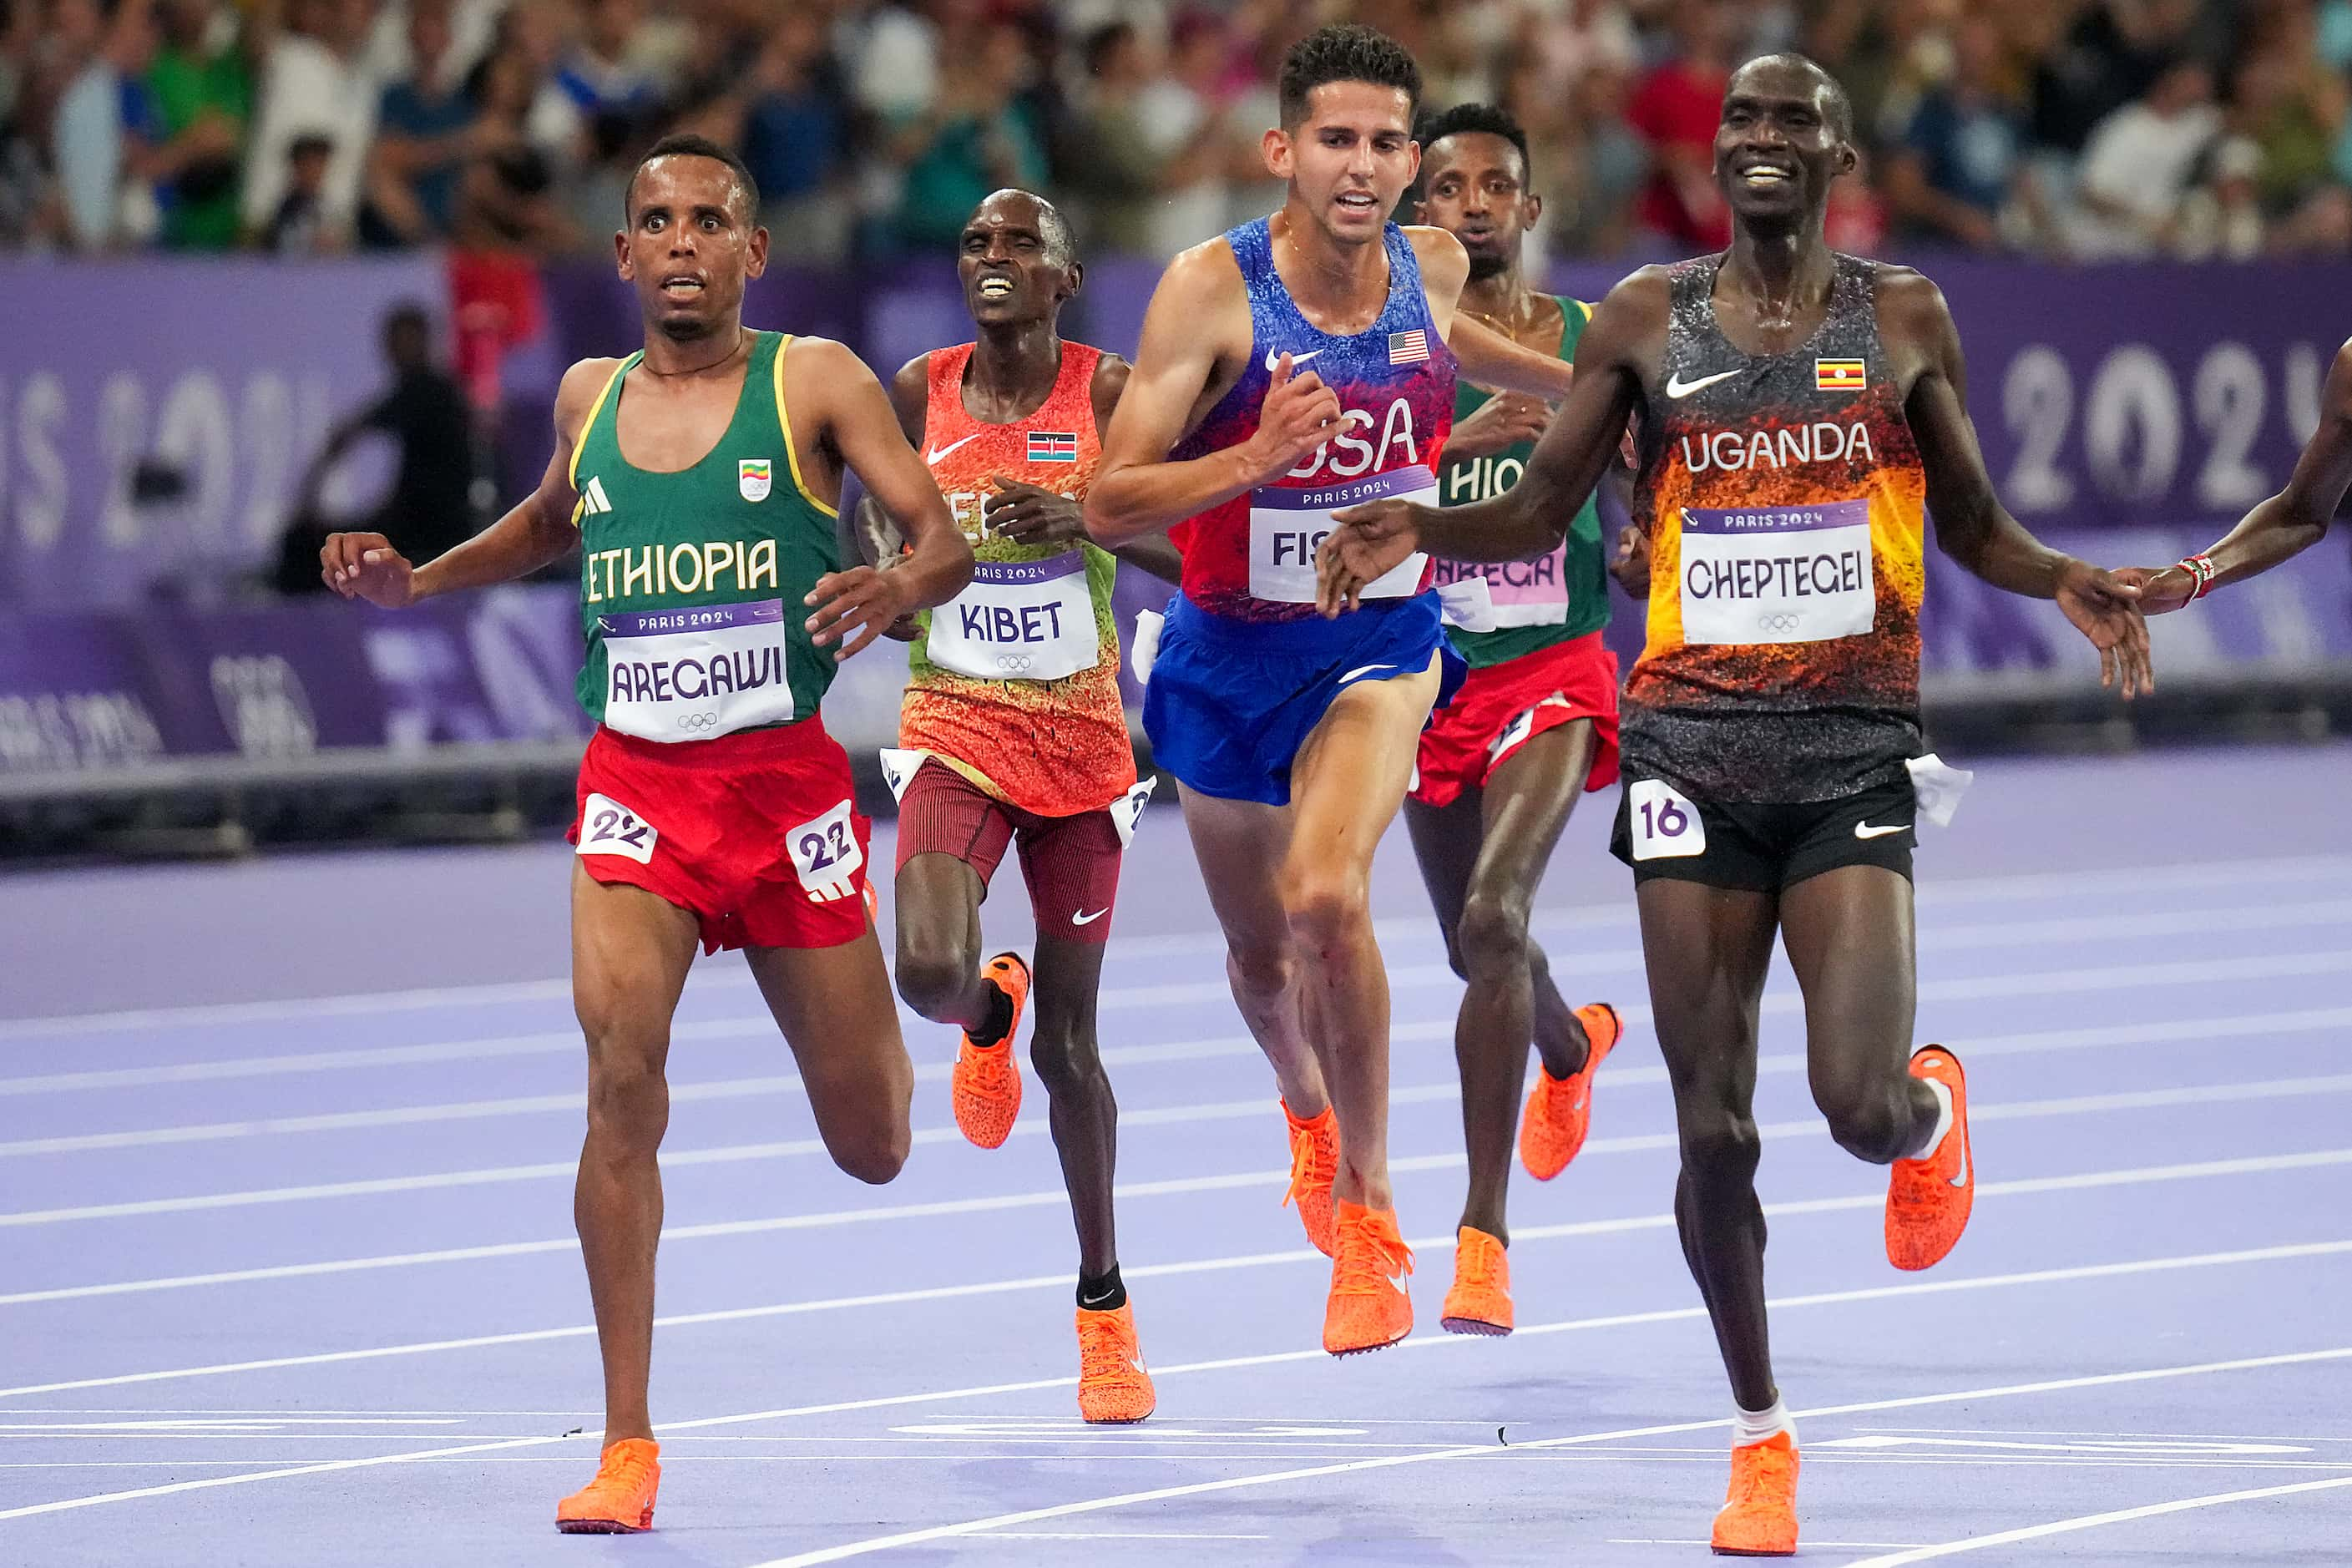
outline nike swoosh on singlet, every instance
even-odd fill
[[[1391,664],[1375,663],[1360,667],[1348,672],[1340,678],[1339,684],[1345,685],[1370,673],[1397,668]]]
[[[1301,353],[1295,353],[1290,356],[1294,369],[1319,354],[1323,350],[1318,349]],[[1269,374],[1277,369],[1281,354],[1275,351],[1269,351],[1265,363]]]
[[[971,441],[978,437],[978,431],[945,447],[932,448],[926,458],[927,464],[935,464],[944,457],[951,453]]]
[[[1883,825],[1874,826],[1864,821],[1855,824],[1854,836],[1860,839],[1868,839],[1905,831],[1913,825],[1906,824]]]
[[[1688,382],[1683,381],[1678,373],[1670,377],[1664,387],[1665,395],[1670,399],[1679,400],[1710,385],[1738,374],[1738,371],[1735,369],[1708,375]]]

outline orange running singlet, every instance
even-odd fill
[[[1874,262],[1840,254],[1828,313],[1811,338],[1789,353],[1751,357],[1729,343],[1717,324],[1711,299],[1721,256],[1686,260],[1671,270],[1672,310],[1660,381],[1643,408],[1635,512],[1648,526],[1653,550],[1646,646],[1627,683],[1622,731],[1626,775],[1663,779],[1702,801],[1798,803],[1833,799],[1906,777],[1904,763],[1922,751],[1918,697],[1926,476],[1876,331]]]
[[[1086,540],[1030,546],[985,532],[983,508],[1000,476],[1082,500],[1100,460],[1090,392],[1100,351],[1065,342],[1059,375],[1045,403],[1025,419],[1002,425],[977,420],[963,408],[962,385],[973,344],[932,352],[923,455],[977,556],[974,578],[961,596],[918,618],[923,634],[910,650],[911,679],[902,703],[899,745],[937,756],[1001,800],[1040,816],[1066,816],[1103,808],[1134,786],[1137,774],[1118,681],[1118,648],[1111,605],[1116,560]]]

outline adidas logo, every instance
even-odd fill
[[[591,477],[580,492],[579,510],[582,515],[594,515],[611,512],[614,509],[598,478]]]

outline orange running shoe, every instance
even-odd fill
[[[1286,1207],[1295,1200],[1309,1242],[1328,1257],[1335,1255],[1332,1188],[1339,1161],[1339,1134],[1335,1112],[1328,1107],[1315,1119],[1301,1121],[1283,1102],[1293,1159],[1290,1184],[1282,1202]]]
[[[1405,1279],[1412,1272],[1413,1256],[1402,1239],[1393,1210],[1375,1210],[1342,1200],[1336,1206],[1334,1269],[1323,1335],[1324,1349],[1337,1357],[1382,1349],[1409,1335],[1414,1320]]]
[[[1949,1254],[1964,1232],[1972,1210],[1974,1172],[1970,1150],[1964,1072],[1956,1058],[1944,1047],[1930,1045],[1915,1052],[1908,1066],[1912,1076],[1942,1083],[1952,1095],[1954,1123],[1938,1146],[1919,1157],[1898,1160],[1892,1166],[1885,1215],[1885,1237],[1889,1261],[1899,1269],[1918,1270],[1931,1267]]]
[[[878,928],[878,896],[873,882],[869,879],[863,884],[863,900],[868,918],[869,925]]]
[[[1129,1302],[1107,1311],[1078,1308],[1076,1322],[1081,1360],[1077,1398],[1083,1420],[1090,1424],[1134,1424],[1147,1419],[1156,1408],[1156,1393],[1141,1353]]]
[[[657,1444],[649,1438],[622,1438],[604,1447],[596,1478],[586,1488],[560,1501],[555,1526],[564,1533],[634,1533],[651,1530],[660,1471]]]
[[[1457,1233],[1454,1281],[1443,1304],[1442,1327],[1448,1332],[1485,1336],[1503,1336],[1511,1333],[1514,1324],[1507,1258],[1504,1242],[1491,1235],[1465,1225]]]
[[[1792,1434],[1783,1430],[1760,1442],[1733,1448],[1732,1471],[1726,1502],[1715,1518],[1710,1542],[1715,1554],[1737,1556],[1791,1556],[1797,1550],[1798,1526],[1794,1505],[1800,1458]]]
[[[1612,1005],[1597,1002],[1574,1010],[1590,1047],[1585,1064],[1566,1079],[1556,1079],[1538,1062],[1538,1080],[1527,1100],[1520,1132],[1519,1150],[1522,1164],[1536,1179],[1548,1181],[1557,1176],[1580,1151],[1588,1133],[1592,1080],[1597,1068],[1622,1037],[1622,1024]]]
[[[1018,1064],[1013,1049],[1032,983],[1027,964],[1017,953],[1007,952],[991,958],[981,973],[1011,1000],[1012,1020],[1002,1041],[982,1047],[964,1034],[951,1078],[951,1096],[956,1123],[969,1142],[982,1149],[996,1149],[1006,1142],[1017,1118],[1024,1091]]]

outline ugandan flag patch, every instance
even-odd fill
[[[1865,361],[1860,358],[1842,359],[1816,358],[1816,388],[1821,392],[1859,392],[1866,387]]]

